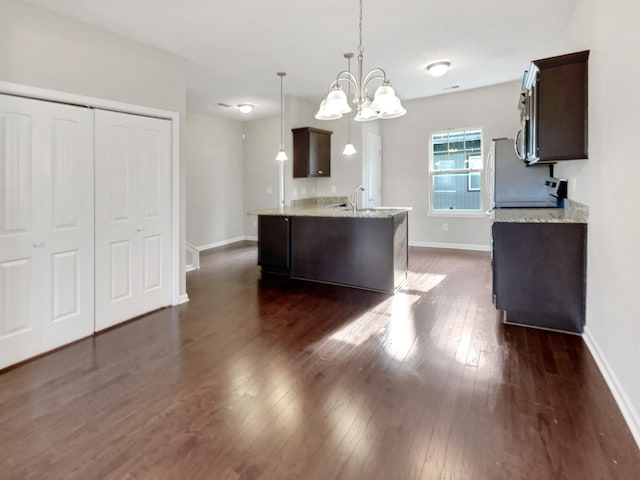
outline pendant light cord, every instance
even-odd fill
[[[347,114],[348,128],[348,138],[347,143],[350,144],[350,142],[351,144],[350,135],[351,113]],[[350,67],[351,58],[353,55],[352,53],[344,56],[347,56],[348,64],[348,69],[349,73],[351,72]],[[348,88],[348,97],[346,98],[351,98],[351,91],[350,93],[351,85],[349,81],[347,88]]]
[[[281,114],[281,149],[284,149],[284,132],[283,111],[284,107],[283,94],[283,78],[285,74],[283,72],[281,76],[280,74],[281,84],[281,96],[280,100]]]

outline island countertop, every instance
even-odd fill
[[[249,215],[266,216],[301,216],[305,217],[362,218],[389,218],[400,213],[411,211],[413,207],[379,207],[358,209],[355,213],[352,208],[340,206],[291,206],[293,207],[275,208],[248,212]]]

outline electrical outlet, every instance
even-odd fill
[[[255,220],[253,220],[252,224],[255,229],[257,226],[257,221]]]
[[[443,223],[442,226],[442,230],[445,232],[449,231],[448,230],[448,223]]]
[[[336,185],[332,185],[331,188],[331,193],[335,193],[337,192],[337,188]]]
[[[272,187],[266,187],[266,194],[272,194]]]

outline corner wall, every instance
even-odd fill
[[[569,179],[569,197],[589,206],[587,270],[587,313],[585,339],[605,376],[639,445],[640,441],[640,305],[637,301],[640,265],[640,224],[637,201],[638,158],[634,146],[637,132],[640,97],[637,80],[640,75],[640,62],[635,54],[640,48],[637,20],[640,16],[640,3],[629,1],[584,0],[579,3],[569,28],[565,52],[590,49],[589,70],[589,159],[559,163],[555,174]]]
[[[244,232],[243,139],[243,126],[241,122],[195,113],[187,113],[185,129],[186,145],[186,158],[182,159],[186,163],[187,177],[186,202],[186,241],[200,250],[243,238]]]

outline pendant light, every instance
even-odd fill
[[[280,90],[280,118],[281,124],[280,128],[281,132],[280,145],[280,149],[276,157],[276,161],[287,161],[288,159],[284,149],[284,123],[283,112],[284,108],[283,85],[283,78],[286,74],[286,72],[277,72],[277,74],[280,78],[281,87]]]
[[[348,136],[347,143],[344,148],[343,155],[349,156],[354,155],[357,151],[352,143],[351,144],[350,133],[351,116],[349,112],[347,115],[348,132]],[[353,53],[345,53],[344,56],[347,60],[348,64],[348,71],[350,74],[350,62],[354,55]],[[348,95],[350,98],[350,91],[351,85],[349,82],[348,87]]]
[[[341,118],[343,114],[352,112],[347,97],[339,82],[345,82],[354,86],[355,92],[351,102],[356,105],[357,111],[354,121],[367,121],[377,119],[388,119],[400,117],[406,113],[384,70],[376,67],[364,75],[363,70],[363,55],[364,51],[362,30],[363,16],[363,2],[360,0],[358,62],[358,68],[357,77],[350,72],[346,71],[340,72],[330,86],[328,94],[322,101],[315,118],[322,120],[331,120]],[[378,80],[382,83],[376,90],[372,100],[366,87],[373,80]]]

